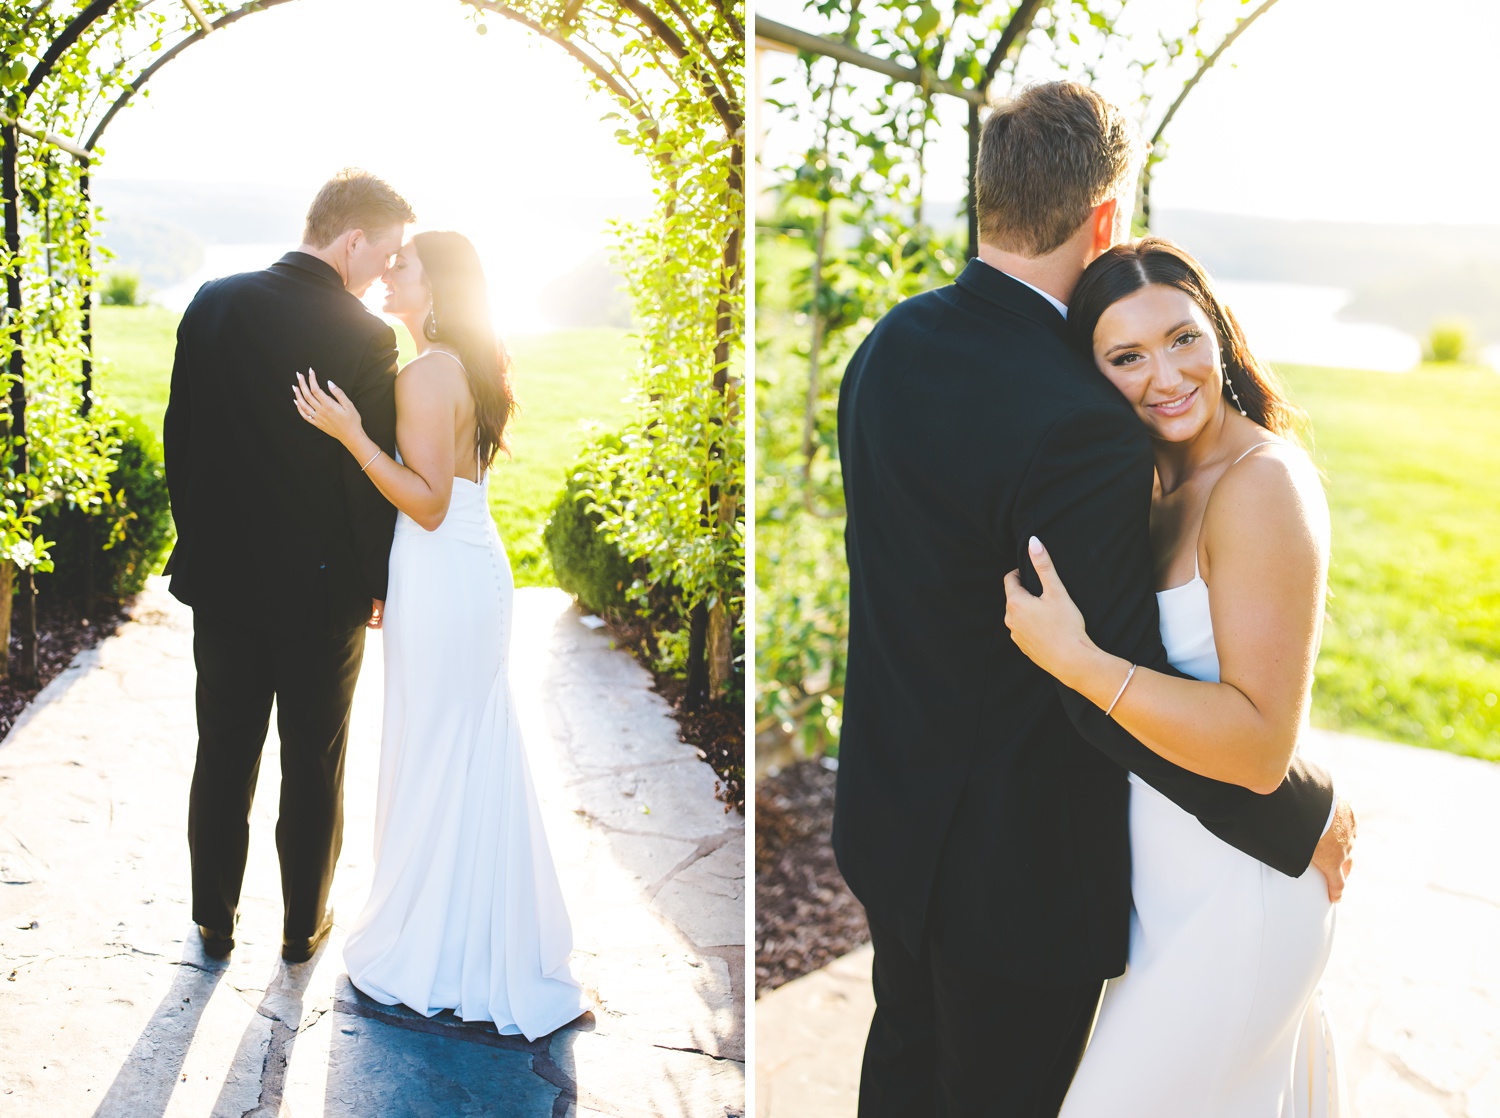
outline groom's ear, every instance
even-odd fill
[[[1114,246],[1115,241],[1114,231],[1119,202],[1119,198],[1110,198],[1095,207],[1092,216],[1092,252],[1095,257]]]

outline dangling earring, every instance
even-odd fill
[[[1222,367],[1225,385],[1228,389],[1237,408],[1242,416],[1249,416],[1236,391],[1226,362]]]
[[[437,341],[438,329],[434,308],[430,310],[424,321],[423,328],[424,334],[428,340]]]

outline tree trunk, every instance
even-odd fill
[[[92,235],[85,238],[88,276],[83,295],[81,330],[83,351],[81,363],[81,397],[80,414],[87,416],[91,412],[93,385],[93,326],[92,309],[94,293],[94,279],[92,267]],[[80,198],[85,221],[88,225],[88,233],[92,234],[91,179],[88,173],[80,175],[79,186]]]
[[[6,305],[13,336],[8,370],[11,375],[9,428],[5,433],[11,445],[11,468],[18,477],[29,473],[29,453],[26,435],[26,393],[22,314],[23,309],[21,276],[17,150],[18,130],[13,124],[0,129],[0,204],[4,209],[4,242],[10,261],[6,274]],[[21,577],[23,627],[21,634],[22,648],[18,675],[29,682],[36,677],[36,640],[34,586],[29,567]],[[12,98],[13,118],[19,114],[19,102]],[[12,606],[7,594],[5,611],[8,616]]]
[[[38,642],[34,568],[28,567],[20,572],[19,593],[21,601],[20,660],[16,673],[17,679],[32,685],[39,682]]]
[[[732,644],[733,622],[725,597],[726,587],[721,587],[719,601],[710,611],[702,602],[692,611],[689,647],[689,660],[684,710],[697,710],[707,698],[720,696],[732,672]],[[714,388],[727,398],[727,413],[734,414],[738,397],[728,372],[732,323],[731,297],[741,284],[741,226],[732,228],[722,251],[725,281],[716,308],[716,344],[714,352]],[[711,487],[703,513],[714,518],[717,532],[730,533],[741,508],[739,493]],[[732,146],[729,184],[734,190],[743,194],[743,145]],[[723,456],[722,442],[711,453]],[[716,437],[725,438],[723,430]]]
[[[710,696],[720,698],[724,693],[733,670],[732,641],[734,618],[723,599],[709,611],[707,638],[708,685]]]
[[[0,679],[8,678],[10,668],[9,645],[14,587],[16,570],[15,566],[8,562],[0,562]]]
[[[700,709],[708,695],[709,681],[707,650],[708,620],[709,612],[705,603],[701,601],[691,610],[689,621],[689,641],[683,709],[690,712]]]
[[[85,514],[80,514],[82,518],[82,549],[80,557],[83,567],[83,582],[81,612],[81,616],[85,621],[91,618],[96,595],[95,582],[95,558],[93,518]]]

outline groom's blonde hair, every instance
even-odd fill
[[[356,168],[345,168],[323,186],[312,203],[306,217],[303,242],[324,249],[345,232],[358,229],[369,233],[415,222],[415,216],[408,202],[385,182],[369,172]]]
[[[1035,258],[1057,249],[1071,238],[1096,206],[1128,189],[1147,147],[1135,125],[1123,111],[1078,82],[1060,81],[1028,86],[1019,95],[996,106],[982,128],[974,185],[980,240],[1009,252]],[[1121,197],[1121,205],[1128,213],[1134,200]]]

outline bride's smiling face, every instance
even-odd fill
[[[394,260],[381,277],[387,292],[382,308],[385,312],[399,317],[414,314],[425,314],[431,304],[431,297],[415,242],[409,240],[398,252]]]
[[[1100,317],[1094,331],[1093,347],[1096,364],[1132,406],[1153,437],[1168,442],[1188,441],[1201,432],[1220,406],[1222,383],[1219,339],[1206,313],[1188,294],[1174,287],[1152,284],[1110,305]]]

